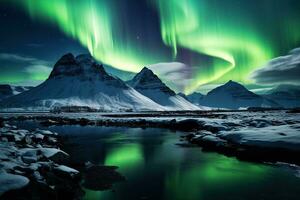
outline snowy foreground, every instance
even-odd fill
[[[4,126],[0,128],[0,162],[0,195],[10,191],[21,189],[26,187],[31,189],[45,187],[49,186],[49,191],[55,190],[55,187],[62,187],[64,183],[68,188],[73,181],[65,181],[60,183],[54,179],[60,179],[64,176],[70,180],[74,180],[79,177],[79,171],[63,165],[67,160],[69,155],[58,148],[59,144],[57,140],[57,134],[44,130],[38,130],[31,132],[27,130],[23,130],[17,129],[17,127],[6,124],[1,124]],[[15,196],[6,196],[6,198],[13,197]],[[77,184],[75,180],[73,185]],[[45,188],[44,191],[48,191]]]
[[[99,166],[88,163],[78,163],[71,165],[67,162],[69,155],[61,150],[60,138],[57,134],[47,130],[38,130],[33,131],[21,130],[14,126],[8,125],[13,121],[19,121],[32,120],[45,126],[45,129],[49,126],[71,125],[92,126],[114,126],[150,128],[163,128],[182,131],[186,133],[178,144],[183,147],[190,146],[201,146],[204,150],[215,151],[230,156],[235,156],[240,159],[248,160],[257,162],[288,163],[300,165],[300,114],[286,111],[259,111],[253,112],[245,111],[231,112],[225,111],[221,112],[200,111],[196,112],[156,112],[134,113],[65,113],[61,114],[43,113],[0,113],[0,197],[6,199],[13,199],[20,194],[33,198],[40,197],[44,199],[50,199],[55,196],[62,198],[72,198],[72,194],[78,197],[83,195],[80,181],[87,188],[98,190],[108,189],[115,182],[121,181],[125,178],[115,171],[116,167]]]
[[[135,113],[76,113],[52,114],[48,113],[16,114],[2,114],[2,116],[8,120],[36,120],[45,126],[58,125],[71,125],[75,124],[84,125],[109,126],[141,127],[145,128],[150,127],[165,128],[189,132],[186,137],[186,141],[190,143],[199,145],[206,149],[220,152],[229,155],[237,156],[242,159],[261,161],[281,161],[300,164],[299,152],[300,152],[300,113],[290,113],[287,111],[262,111],[252,112],[248,111],[238,112],[207,112],[157,112]]]
[[[55,133],[45,130],[39,130],[31,131],[18,129],[16,126],[9,125],[0,120],[0,199],[20,199],[20,197],[27,199],[73,199],[80,198],[84,193],[80,184],[82,179],[82,175],[84,176],[83,183],[86,187],[100,190],[109,188],[113,182],[120,181],[124,179],[120,174],[114,171],[117,167],[101,166],[94,165],[91,163],[84,163],[77,167],[80,171],[72,168],[68,166],[69,155],[60,149],[59,136]],[[101,181],[97,181],[100,177]]]

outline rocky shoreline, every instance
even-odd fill
[[[81,163],[73,166],[69,161],[69,155],[60,149],[62,145],[59,137],[56,133],[46,130],[39,130],[31,131],[19,129],[15,126],[12,126],[0,120],[0,199],[82,199],[84,192],[81,185],[89,189],[100,190],[110,189],[113,183],[125,180],[123,176],[116,171],[117,167],[109,166],[101,166],[90,163]]]
[[[188,132],[185,138],[186,144],[179,144],[183,146],[188,146],[187,143],[200,146],[205,150],[214,151],[230,156],[234,156],[240,159],[258,162],[285,162],[300,165],[299,155],[300,151],[300,119],[299,114],[288,113],[284,111],[280,112],[274,112],[253,112],[215,113],[211,112],[201,113],[191,113],[191,116],[173,116],[172,118],[170,113],[165,113],[156,117],[151,114],[140,114],[137,116],[129,114],[122,115],[120,114],[101,115],[100,117],[90,117],[79,118],[74,115],[67,116],[61,115],[34,115],[7,117],[4,120],[11,121],[19,121],[34,120],[46,127],[55,125],[110,126],[137,128],[163,128],[178,131]]]
[[[121,114],[105,116],[101,115],[76,114],[64,115],[41,114],[4,116],[0,121],[1,128],[0,143],[1,151],[0,158],[1,162],[0,171],[9,182],[11,192],[2,188],[0,191],[6,199],[15,199],[16,190],[21,191],[25,194],[34,196],[45,195],[45,199],[55,199],[59,196],[68,199],[80,198],[83,194],[82,186],[94,190],[103,190],[111,188],[113,183],[126,179],[116,171],[116,167],[99,166],[88,163],[76,163],[71,164],[67,162],[68,154],[60,150],[61,144],[58,135],[49,131],[37,130],[33,131],[21,130],[7,124],[11,122],[26,121],[33,121],[39,123],[45,127],[67,125],[94,126],[110,126],[136,128],[161,128],[185,132],[180,144],[184,148],[191,145],[202,147],[202,151],[214,151],[229,156],[234,156],[239,159],[254,162],[272,163],[281,162],[300,165],[300,115],[296,113],[276,112],[242,112],[240,113],[207,113],[199,115],[195,113],[191,116],[174,116],[170,115],[154,117],[153,114],[140,116],[122,116]],[[13,185],[16,178],[24,189],[19,189],[20,185]]]
[[[254,162],[267,163],[274,163],[281,162],[300,165],[300,160],[299,156],[300,152],[299,150],[294,150],[286,148],[276,147],[270,147],[253,145],[249,145],[241,144],[235,141],[232,141],[226,138],[222,139],[222,136],[208,132],[204,131],[200,131],[194,134],[189,134],[183,137],[189,144],[196,145],[202,148],[203,151],[207,151],[216,152],[223,154],[230,157],[235,157],[241,160]],[[181,145],[187,146],[184,144],[178,144]]]

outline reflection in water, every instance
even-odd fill
[[[118,147],[114,147],[110,150],[107,152],[106,157],[104,164],[107,165],[111,165],[118,166],[122,172],[124,172],[128,170],[133,170],[136,168],[134,167],[139,167],[143,165],[143,155],[140,144],[126,144],[128,145],[123,145]]]
[[[266,171],[267,167],[260,165],[252,165],[248,163],[242,163],[233,158],[229,158],[221,156],[215,156],[215,158],[206,163],[201,165],[191,166],[185,169],[178,168],[172,173],[168,174],[165,181],[166,192],[165,193],[165,199],[195,199],[196,196],[198,199],[202,199],[202,193],[209,187],[214,187],[216,188],[221,185],[222,186],[226,185],[227,187],[230,185],[233,187],[238,186],[239,182],[245,180],[249,180],[253,178],[258,178],[264,175],[265,170]]]
[[[119,128],[66,126],[64,127],[51,127],[50,129],[59,133],[65,138],[65,150],[70,154],[73,161],[91,161],[98,164],[115,165],[120,167],[119,171],[126,177],[126,181],[119,183],[114,186],[114,191],[97,191],[85,190],[86,194],[85,199],[103,199],[107,200],[114,199],[152,199],[199,200],[203,199],[207,200],[218,199],[236,200],[241,199],[245,200],[260,199],[273,200],[280,199],[298,199],[300,194],[300,179],[295,177],[292,173],[283,169],[261,164],[244,162],[215,153],[202,152],[200,148],[185,148],[175,145],[179,141],[181,133],[176,133],[165,130],[155,129]]]

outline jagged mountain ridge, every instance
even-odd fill
[[[194,104],[198,103],[199,105],[211,107],[216,108],[220,108],[235,109],[251,107],[280,107],[280,105],[269,99],[267,99],[250,91],[240,84],[231,80],[226,83],[212,90],[205,95],[201,95],[193,94],[188,96],[188,98],[192,98],[199,99],[198,102],[193,102]]]
[[[152,72],[152,70],[151,70],[146,67],[144,67],[139,73],[134,76],[132,80],[126,82],[129,84],[129,85],[138,90],[158,90],[162,92],[171,96],[175,96],[177,94],[167,86],[159,79],[157,75]]]
[[[198,110],[201,109],[184,98],[182,96],[178,95],[161,81],[158,76],[151,71],[151,70],[146,67],[144,67],[133,79],[127,82],[128,84],[142,94],[146,96],[154,101],[159,104],[166,107],[169,110]]]
[[[32,88],[34,87],[28,86],[17,86],[6,84],[1,84],[0,87],[0,100],[3,99],[19,94]]]
[[[150,99],[146,97],[127,85],[121,80],[106,73],[102,65],[98,64],[90,55],[80,55],[75,57],[71,54],[67,54],[62,56],[55,65],[48,79],[38,86],[26,92],[9,98],[2,102],[0,105],[5,108],[35,108],[50,109],[56,106],[87,106],[107,110],[119,111],[120,110],[164,110],[164,108]]]
[[[279,85],[279,86],[269,91],[268,94],[264,95],[264,97],[272,100],[286,108],[289,108],[300,107],[300,90],[299,86],[293,85]]]
[[[196,105],[200,105],[199,103],[202,101],[205,96],[206,95],[202,95],[204,94],[197,92],[195,92],[189,95],[185,96],[187,100],[188,100],[194,104]]]

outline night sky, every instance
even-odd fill
[[[232,80],[240,82],[252,89],[269,88],[281,83],[267,84],[256,84],[256,80],[250,77],[252,73],[266,65],[267,61],[278,56],[287,54],[291,50],[300,46],[300,1],[295,0],[149,0],[25,0],[1,0],[0,5],[0,62],[1,66],[0,83],[9,83],[19,85],[36,85],[47,78],[56,60],[65,53],[70,52],[76,55],[82,53],[90,53],[98,61],[114,68],[118,75],[122,74],[122,78],[129,78],[134,73],[138,72],[145,66],[152,66],[154,71],[175,90],[190,93],[194,91],[203,91],[216,85]],[[156,63],[165,63],[157,67]]]

